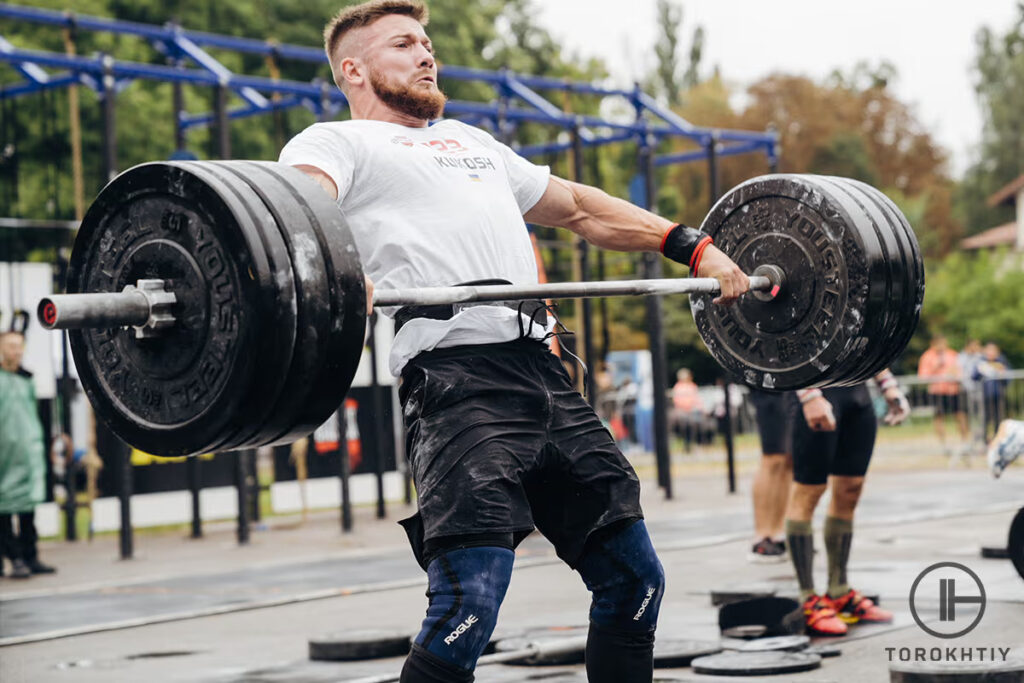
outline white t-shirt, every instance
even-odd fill
[[[339,190],[337,202],[354,237],[365,270],[378,289],[448,286],[483,279],[501,279],[524,285],[537,283],[537,262],[522,215],[535,205],[547,188],[550,168],[532,164],[483,131],[454,120],[443,120],[427,128],[411,128],[382,121],[356,120],[314,124],[290,140],[279,154],[281,164],[315,166],[330,176]],[[397,376],[408,361],[420,352],[441,347],[509,341],[520,336],[518,313],[504,306],[472,306],[448,320],[414,319],[405,324],[394,339],[389,361],[391,372]],[[548,331],[536,324],[529,332],[537,339]]]

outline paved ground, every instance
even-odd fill
[[[341,535],[335,512],[316,514],[303,526],[294,518],[275,519],[245,547],[235,545],[232,524],[208,525],[205,538],[191,541],[178,532],[136,536],[136,559],[119,562],[116,536],[99,537],[91,543],[45,542],[44,558],[60,567],[59,575],[22,582],[0,579],[0,682],[198,681],[237,683],[244,681],[340,681],[399,670],[401,659],[346,664],[313,662],[307,659],[307,638],[331,632],[370,628],[415,630],[425,605],[423,576],[412,559],[396,521],[411,511],[395,502],[386,520],[374,520],[372,508],[358,509],[354,533]],[[1003,546],[1012,514],[1024,503],[1024,469],[1015,469],[996,482],[980,469],[907,468],[905,459],[898,468],[880,463],[870,479],[853,550],[850,579],[864,590],[876,592],[898,618],[890,627],[857,626],[840,644],[844,653],[815,671],[772,679],[807,681],[888,681],[888,648],[948,646],[1021,649],[1024,644],[1024,582],[1007,561],[980,559],[979,545]],[[750,519],[748,477],[741,476],[739,495],[726,495],[722,473],[686,473],[676,477],[674,499],[666,502],[652,484],[645,489],[645,510],[669,579],[658,637],[718,640],[717,611],[709,602],[710,589],[766,583],[783,594],[793,591],[790,565],[754,565],[746,562]],[[508,633],[531,626],[585,624],[588,596],[577,576],[557,562],[544,538],[533,537],[523,544],[498,627]],[[912,580],[927,566],[938,561],[957,561],[973,569],[984,583],[989,603],[979,627],[961,639],[941,641],[923,632],[910,616],[907,599]],[[478,681],[580,681],[582,667],[540,668],[493,666],[479,668]],[[659,670],[657,681],[717,680],[685,669]],[[824,553],[818,553],[816,573],[824,578]],[[936,603],[924,617],[932,623],[938,615]]]

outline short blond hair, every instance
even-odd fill
[[[369,25],[381,17],[393,14],[409,16],[425,27],[429,22],[429,11],[425,4],[419,0],[368,0],[370,1],[341,9],[326,26],[324,32],[325,51],[333,71],[334,65],[334,56],[344,36],[351,30]]]

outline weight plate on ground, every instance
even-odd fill
[[[719,653],[724,649],[718,642],[681,639],[664,638],[657,638],[654,647],[654,668],[667,668],[688,667],[694,659]]]
[[[326,635],[309,639],[309,658],[313,660],[332,661],[343,661],[373,659],[402,656],[410,651],[412,638],[407,631],[367,630],[365,631],[352,631]]]
[[[1011,560],[1018,574],[1024,580],[1024,508],[1021,508],[1012,520],[1008,536],[1007,546],[1007,550]]]
[[[695,673],[728,676],[749,676],[794,673],[816,669],[821,666],[821,656],[803,653],[781,652],[729,652],[696,659],[691,665]]]
[[[719,589],[714,589],[710,591],[711,604],[714,606],[719,606],[730,603],[762,597],[773,597],[776,593],[776,588],[769,585],[750,585]]]
[[[981,662],[900,662],[890,665],[890,683],[1020,683],[1024,678],[1024,661],[1012,658],[1007,661]]]
[[[208,452],[237,433],[260,411],[267,396],[256,389],[281,380],[291,351],[288,342],[289,328],[274,329],[294,301],[289,264],[283,264],[284,278],[274,272],[279,265],[267,251],[245,207],[231,194],[219,191],[202,171],[185,164],[155,163],[130,168],[108,184],[90,207],[79,230],[68,271],[68,292],[117,292],[141,278],[163,279],[178,298],[173,310],[178,323],[158,338],[136,339],[131,329],[70,330],[70,343],[83,386],[99,418],[128,443],[152,454],[176,456]]]
[[[766,634],[768,627],[762,624],[749,624],[724,628],[721,632],[723,637],[737,639],[752,639],[761,637]]]
[[[810,638],[804,635],[789,635],[755,639],[745,642],[734,649],[738,651],[745,652],[782,651],[798,651],[806,649],[810,644]]]
[[[842,655],[842,650],[838,646],[832,645],[821,644],[819,645],[813,645],[803,650],[804,653],[817,655],[823,658],[828,658],[837,657]]]
[[[330,308],[330,322],[324,360],[315,379],[297,423],[291,431],[278,437],[273,443],[288,443],[308,433],[324,422],[341,404],[357,370],[363,349],[366,330],[366,295],[364,275],[354,239],[337,205],[318,184],[301,171],[286,165],[269,162],[246,162],[261,167],[278,179],[299,203],[319,241],[319,247],[326,269]]]
[[[710,295],[696,295],[689,298],[697,327],[709,351],[726,370],[749,386],[780,391],[802,387],[832,384],[835,372],[850,358],[859,356],[869,341],[865,336],[872,267],[880,257],[877,241],[865,243],[864,236],[852,225],[853,219],[810,178],[797,175],[774,175],[748,180],[721,198],[701,226],[746,273],[767,263],[782,268],[787,281],[777,297],[769,301],[746,295],[734,306],[712,306]]]
[[[798,601],[782,597],[760,597],[726,604],[720,608],[718,618],[719,627],[723,634],[737,627],[764,626],[763,636],[800,635],[805,632],[805,621],[801,605]]]

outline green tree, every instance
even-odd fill
[[[974,63],[975,86],[983,116],[983,134],[977,162],[969,168],[957,194],[957,209],[966,225],[968,235],[1012,220],[1012,206],[989,207],[986,202],[988,196],[1024,173],[1024,2],[1018,0],[1016,22],[1001,36],[988,27],[981,28],[976,37],[976,55]]]
[[[811,173],[848,177],[857,179],[872,185],[877,185],[877,173],[869,156],[866,144],[863,138],[857,131],[841,131],[833,135],[824,145],[815,150],[808,169]]]
[[[960,348],[969,337],[994,341],[1002,348],[1015,367],[1024,367],[1024,298],[1020,295],[1024,290],[1024,273],[1019,255],[1011,256],[1004,252],[984,252],[974,255],[956,252],[942,261],[930,263],[927,275],[927,290],[920,324],[908,356],[917,356],[925,349],[929,336],[940,332],[946,334],[955,348]]]
[[[682,29],[683,19],[683,6],[674,0],[658,0],[656,7],[658,27],[658,37],[654,47],[656,62],[654,70],[648,80],[649,87],[657,94],[665,97],[671,108],[681,105],[683,93],[698,83],[699,77],[698,72],[703,53],[704,31],[700,25],[695,28],[687,56],[688,60],[685,72],[681,65],[681,49],[679,36]]]

